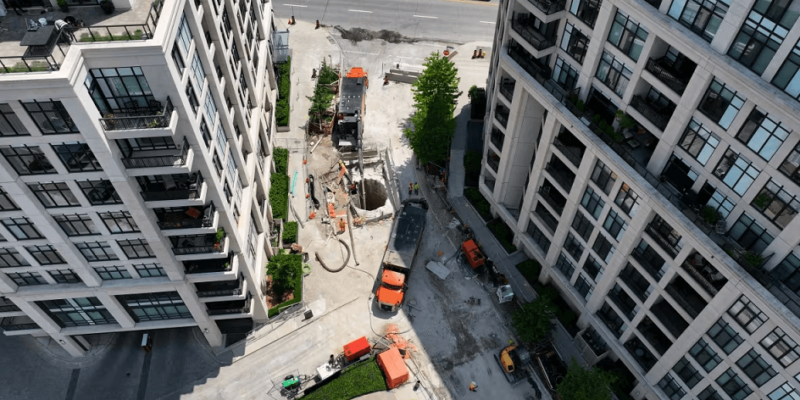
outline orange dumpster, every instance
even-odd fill
[[[409,372],[399,351],[397,348],[391,348],[377,356],[377,363],[382,370],[386,379],[389,390],[399,386],[409,379]]]
[[[369,353],[371,347],[366,337],[362,337],[350,343],[349,343],[344,346],[344,354],[348,362],[352,362],[362,356]]]

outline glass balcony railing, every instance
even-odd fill
[[[640,113],[662,131],[665,129],[674,111],[675,107],[671,102],[668,106],[662,107],[647,100],[637,95],[634,95],[631,102],[632,107]]]
[[[223,250],[226,236],[223,229],[221,238],[217,238],[217,234],[194,235],[178,236],[173,236],[169,237],[173,247],[173,252],[177,255],[202,254],[205,253],[218,253]]]
[[[515,16],[512,20],[512,29],[518,34],[534,48],[541,51],[554,46],[556,43],[556,37],[547,37],[534,27],[538,24],[547,26],[530,14],[521,14]]]
[[[193,174],[173,175],[169,175],[159,176],[160,180],[150,181],[144,182],[140,180],[141,194],[145,201],[187,200],[194,200],[200,198],[203,182],[202,173],[198,172]]]
[[[216,209],[212,201],[207,207],[184,207],[164,209],[154,209],[158,222],[159,229],[179,229],[202,228],[207,228],[213,226]]]
[[[650,72],[663,83],[678,94],[683,94],[691,78],[691,75],[686,76],[674,68],[672,62],[668,59],[664,57],[656,59],[649,59],[646,65],[646,70]]]
[[[161,106],[160,102],[152,102],[146,107],[136,106],[119,111],[115,114],[108,114],[99,120],[101,125],[105,131],[128,130],[150,129],[163,128],[168,127],[170,123],[174,108],[170,98],[167,97],[165,104]]]
[[[182,167],[186,165],[188,153],[190,147],[185,136],[183,142],[179,148],[172,150],[136,151],[131,153],[131,157],[122,158],[123,165],[127,168],[135,169],[140,168],[173,167]]]
[[[557,0],[553,1],[547,0],[529,0],[530,3],[547,15],[553,14],[557,12],[562,11],[565,9],[566,0]]]

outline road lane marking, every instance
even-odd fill
[[[360,10],[351,9],[347,11],[353,12],[362,13],[372,13],[372,11]]]
[[[438,17],[430,16],[414,15],[413,16],[413,17],[429,19],[438,19]]]
[[[496,24],[495,22],[485,21],[479,21],[480,23],[491,24]]]
[[[303,5],[286,4],[282,4],[285,6],[294,7],[307,8],[307,6]]]
[[[455,2],[460,3],[464,3],[472,5],[482,6],[497,7],[499,3],[494,3],[482,1],[466,0],[438,0],[440,1]]]

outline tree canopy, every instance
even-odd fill
[[[611,391],[610,386],[618,379],[615,375],[607,371],[593,367],[589,369],[579,366],[573,358],[568,368],[567,374],[561,382],[557,385],[556,390],[558,394],[564,400],[607,400],[611,398]]]
[[[523,305],[521,309],[512,314],[512,324],[516,332],[523,342],[538,342],[548,335],[552,327],[551,319],[555,311],[555,307],[552,302],[550,296],[540,296],[529,303]]]
[[[441,57],[437,51],[427,58],[424,64],[425,70],[411,87],[414,95],[416,113],[410,118],[411,127],[404,130],[404,134],[409,140],[410,146],[422,163],[445,160],[456,125],[454,115],[455,103],[459,93],[458,86],[460,79],[457,75],[457,70],[452,62],[445,57]]]

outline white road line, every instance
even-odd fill
[[[343,50],[344,53],[349,53],[367,55],[379,55],[382,53],[371,53],[365,52],[353,51]]]
[[[415,17],[419,18],[434,19],[438,19],[438,17],[430,16],[414,15],[412,16]]]
[[[372,11],[360,10],[351,9],[347,11],[353,12],[362,13],[372,13]]]
[[[307,8],[307,6],[303,5],[286,4],[282,4],[285,6],[294,7]]]
[[[485,21],[479,21],[480,23],[491,24],[496,24],[495,22]]]

